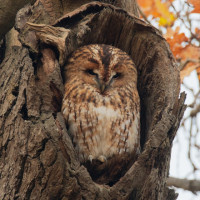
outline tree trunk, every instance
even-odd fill
[[[184,104],[185,94],[181,95],[179,100],[179,71],[168,45],[158,30],[120,8],[100,2],[94,2],[82,5],[81,1],[68,1],[64,2],[54,1],[55,7],[47,6],[49,1],[40,0],[33,7],[27,6],[19,11],[16,20],[16,27],[19,32],[19,37],[23,46],[14,47],[5,55],[0,67],[0,99],[1,103],[0,114],[0,167],[1,171],[0,182],[0,199],[89,199],[120,199],[153,200],[176,199],[177,195],[166,187],[166,180],[169,170],[169,165],[172,143],[177,130],[185,108]],[[93,182],[86,168],[80,164],[65,126],[64,120],[60,110],[63,92],[62,68],[70,54],[80,46],[93,43],[109,44],[119,48],[128,53],[136,64],[138,73],[138,89],[141,100],[141,141],[142,151],[137,160],[124,176],[112,187],[97,184]],[[129,7],[130,11],[137,14],[135,1],[131,5],[122,1],[113,1],[115,6]],[[71,11],[76,7],[76,11]]]

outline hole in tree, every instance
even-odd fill
[[[22,107],[20,112],[22,115],[22,117],[25,121],[26,120],[30,119],[28,117],[28,112],[27,105],[26,101],[27,103],[26,91],[24,91],[24,94],[25,102]]]
[[[12,94],[16,97],[18,96],[19,92],[19,86],[17,86],[12,90]]]
[[[0,43],[0,65],[3,60],[5,56],[5,52],[6,48],[5,38],[1,40]]]
[[[22,106],[20,113],[22,114],[22,118],[25,120],[28,120],[28,112],[27,108],[26,103]]]
[[[52,81],[50,84],[50,90],[51,90],[53,94],[52,96],[52,100],[51,102],[54,109],[54,112],[59,112],[61,111],[62,101],[63,96],[61,92]]]

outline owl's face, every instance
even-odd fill
[[[68,65],[66,69],[67,73],[66,76],[68,82],[68,79],[77,78],[77,77],[81,80],[83,84],[87,84],[93,87],[97,91],[101,94],[105,94],[109,91],[114,89],[121,88],[125,85],[132,83],[137,84],[137,74],[136,69],[133,62],[129,56],[124,52],[119,49],[106,45],[90,45],[86,47],[88,48],[83,47],[74,52],[71,59],[69,61]],[[71,75],[69,76],[67,74]]]

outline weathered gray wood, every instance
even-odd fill
[[[172,143],[184,111],[184,94],[179,98],[179,72],[174,59],[165,40],[158,30],[123,10],[106,4],[98,3],[90,3],[64,16],[56,22],[54,26],[25,23],[29,18],[30,13],[19,12],[16,25],[20,33],[21,42],[29,49],[23,47],[15,48],[4,60],[0,67],[0,99],[1,103],[0,112],[0,167],[1,171],[0,186],[0,199],[58,199],[150,199],[154,200],[176,199],[176,195],[165,187],[168,173]],[[80,46],[92,43],[103,43],[115,46],[127,52],[133,59],[136,64],[138,72],[138,88],[141,100],[141,136],[142,151],[138,159],[126,174],[114,186],[110,187],[94,183],[85,168],[78,161],[72,144],[66,130],[63,118],[60,112],[63,90],[63,84],[61,74],[62,67],[70,53]],[[34,16],[31,17],[33,23]]]
[[[2,40],[2,39],[9,30],[13,27],[15,22],[15,18],[17,11],[25,5],[25,4],[32,3],[35,1],[33,0],[16,0],[14,4],[12,0],[0,0],[0,40]]]

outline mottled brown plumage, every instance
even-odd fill
[[[72,138],[80,162],[86,166],[94,181],[98,183],[110,184],[111,185],[117,181],[127,170],[134,162],[139,152],[140,147],[139,143],[140,117],[140,103],[137,88],[137,72],[133,62],[127,54],[117,48],[107,45],[89,45],[80,48],[73,53],[64,69],[65,85],[65,94],[63,100],[62,111],[65,118],[68,131]]]

